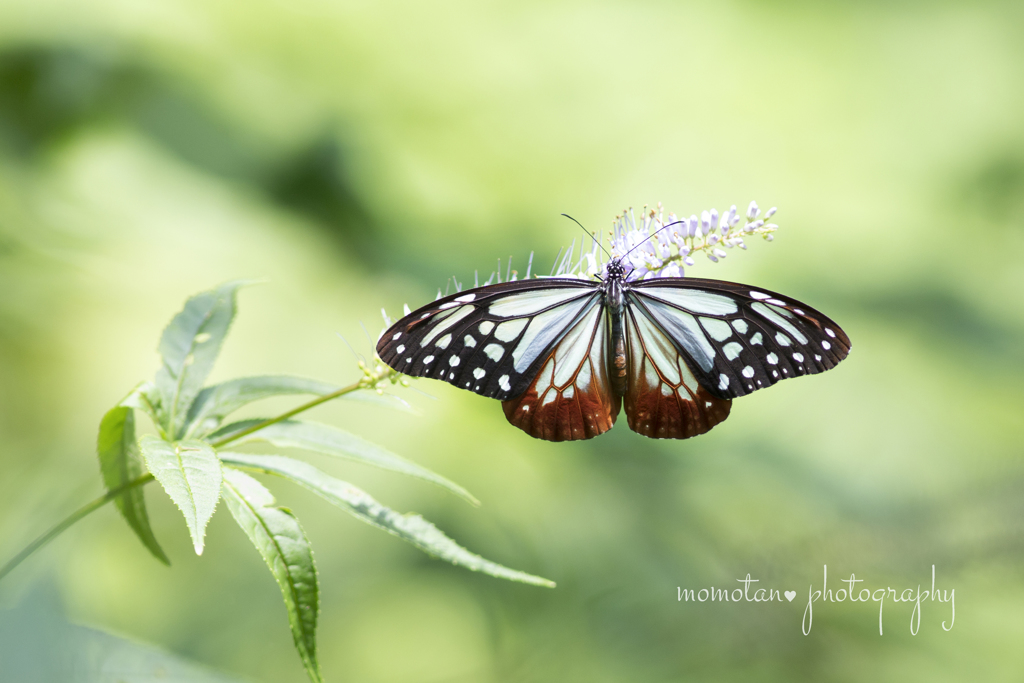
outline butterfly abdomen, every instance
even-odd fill
[[[608,371],[612,390],[616,396],[622,396],[626,393],[628,382],[628,363],[623,322],[624,302],[620,279],[612,276],[607,282],[606,289],[604,294],[607,313],[609,320],[609,347],[612,351],[608,358],[609,364]]]

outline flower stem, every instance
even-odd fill
[[[26,559],[75,523],[107,504],[129,489],[147,484],[155,479],[150,472],[111,491],[88,503],[40,536],[0,568],[0,580]],[[247,435],[284,420],[326,402],[355,391],[363,389],[375,389],[380,382],[388,380],[394,381],[400,375],[389,368],[364,368],[364,377],[358,382],[312,400],[273,418],[265,420],[246,429],[211,443],[214,448],[218,448]]]
[[[366,382],[362,380],[353,384],[326,395],[321,396],[273,418],[268,419],[238,432],[231,434],[211,443],[212,448],[219,448],[231,442],[255,432],[273,424],[278,423],[321,404],[357,390],[367,388]]]
[[[153,475],[148,473],[130,482],[110,491],[87,504],[37,538],[13,558],[0,568],[0,581],[18,565],[61,533],[81,519],[110,502],[129,489],[144,485],[154,480]]]

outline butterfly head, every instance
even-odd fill
[[[622,279],[625,277],[627,270],[626,266],[621,259],[616,258],[608,262],[606,269],[607,277],[614,279]]]

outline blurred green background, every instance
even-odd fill
[[[688,273],[758,284],[804,300],[841,322],[854,342],[853,355],[836,370],[737,400],[729,420],[709,434],[683,443],[646,440],[620,426],[594,441],[566,444],[538,442],[506,424],[498,403],[432,381],[415,383],[439,401],[406,392],[421,418],[353,404],[323,406],[311,416],[358,432],[465,485],[485,503],[479,510],[428,484],[322,458],[314,461],[398,509],[419,511],[474,552],[559,582],[555,591],[510,584],[442,564],[288,484],[270,482],[280,501],[296,511],[313,542],[322,582],[321,658],[328,681],[399,682],[1018,680],[1024,665],[1024,463],[1024,305],[1024,4],[1012,2],[878,3],[442,2],[7,0],[0,4],[0,560],[101,490],[93,443],[101,414],[156,369],[158,333],[189,295],[235,277],[267,279],[246,291],[214,378],[290,372],[343,383],[358,373],[337,332],[368,352],[360,321],[376,334],[381,310],[426,303],[452,274],[465,281],[511,255],[521,268],[532,250],[543,268],[579,233],[559,212],[601,229],[625,206],[660,202],[679,214],[756,201],[780,207],[778,239]],[[277,588],[258,555],[222,509],[213,517],[204,556],[194,556],[179,512],[152,486],[149,513],[174,566],[155,563],[111,507],[84,521],[0,584],[0,606],[14,605],[42,581],[56,583],[69,619],[136,638],[249,681],[304,681]],[[799,631],[808,583],[820,584],[823,563],[836,579],[854,572],[870,587],[928,587],[934,563],[940,588],[956,589],[956,627],[944,633],[947,606],[924,604],[919,635],[909,635],[910,606],[887,604],[880,638],[875,604],[816,605],[812,635]],[[732,586],[748,572],[765,586],[798,591],[792,604],[677,603],[677,587]],[[266,415],[292,404],[283,400],[251,411]]]

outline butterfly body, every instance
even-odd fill
[[[557,441],[590,438],[611,429],[623,404],[631,430],[653,438],[687,438],[704,433],[728,417],[732,400],[787,378],[831,369],[849,353],[850,341],[841,328],[824,315],[803,304],[771,292],[734,283],[691,278],[666,278],[630,281],[627,266],[616,258],[608,263],[601,281],[562,278],[521,280],[467,290],[436,301],[404,317],[383,334],[376,348],[383,362],[406,374],[434,378],[500,401],[508,421],[536,438]]]

